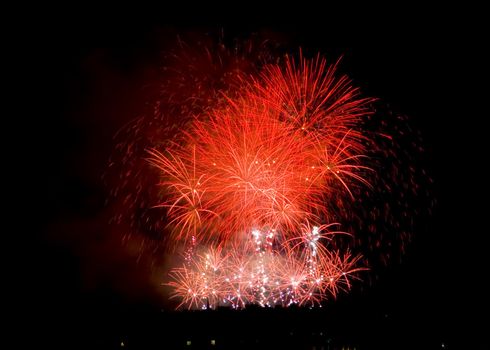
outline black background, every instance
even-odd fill
[[[21,63],[28,75],[21,83],[25,89],[22,104],[34,108],[21,119],[22,139],[28,140],[28,153],[22,150],[21,163],[27,163],[27,198],[22,200],[24,223],[16,261],[28,263],[18,274],[22,291],[19,309],[20,325],[30,336],[18,339],[41,344],[93,348],[100,346],[117,348],[122,340],[130,348],[132,338],[146,337],[149,342],[184,341],[186,334],[198,334],[198,328],[234,336],[209,325],[233,323],[233,329],[245,339],[255,339],[261,327],[270,327],[263,339],[284,339],[290,330],[303,321],[327,330],[332,338],[363,348],[462,348],[488,348],[484,330],[488,327],[485,206],[486,200],[485,112],[478,107],[483,72],[477,67],[481,50],[486,44],[480,38],[481,29],[479,19],[473,12],[459,9],[412,7],[366,9],[341,8],[305,6],[301,10],[278,8],[263,9],[249,4],[242,9],[174,9],[164,6],[143,11],[129,10],[123,14],[95,9],[76,9],[25,20],[26,35],[19,41],[23,49]],[[319,51],[333,57],[344,55],[342,67],[367,94],[381,98],[395,111],[408,115],[422,133],[425,149],[423,163],[434,180],[433,195],[437,203],[425,229],[416,233],[404,261],[385,270],[374,285],[341,298],[327,310],[311,314],[295,311],[260,314],[256,309],[245,315],[177,316],[162,312],[158,291],[148,285],[146,267],[120,251],[114,232],[110,234],[101,218],[106,192],[99,179],[113,146],[112,135],[138,112],[145,101],[144,84],[151,78],[158,61],[158,53],[169,39],[182,32],[215,33],[221,31],[229,38],[245,38],[255,32],[285,40],[291,48],[301,47],[310,52]],[[187,328],[181,338],[176,337],[169,320],[177,327]],[[24,21],[15,24],[20,32]]]

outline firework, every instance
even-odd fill
[[[122,140],[116,148],[121,154],[119,161],[111,161],[110,167],[123,166],[114,172],[119,178],[112,194],[122,204],[114,220],[130,222],[130,235],[139,231],[157,247],[163,247],[182,260],[175,258],[166,285],[171,287],[172,297],[179,301],[178,307],[200,309],[227,306],[242,308],[249,304],[271,307],[277,305],[321,306],[323,301],[351,288],[351,283],[366,266],[366,260],[358,253],[359,247],[366,248],[370,259],[377,251],[384,261],[389,254],[382,250],[386,234],[404,236],[399,218],[411,218],[405,192],[401,193],[392,209],[384,200],[394,187],[411,183],[414,192],[418,184],[398,170],[397,160],[402,153],[395,150],[390,131],[401,134],[403,130],[388,130],[372,109],[374,99],[363,97],[347,76],[338,73],[338,62],[330,64],[319,55],[313,58],[284,56],[279,58],[253,51],[250,45],[232,53],[220,45],[191,47],[181,44],[181,53],[173,55],[165,71],[165,80],[150,111],[121,130]],[[379,173],[381,157],[392,160],[391,166]]]
[[[203,308],[227,305],[242,307],[248,303],[256,303],[262,306],[285,305],[314,305],[331,296],[335,296],[342,286],[349,286],[348,276],[360,270],[354,266],[360,257],[341,253],[328,244],[340,232],[330,230],[335,212],[346,205],[346,196],[355,199],[353,187],[370,185],[365,175],[373,170],[363,162],[366,140],[361,127],[362,119],[371,114],[368,106],[371,99],[359,98],[357,89],[351,87],[347,77],[336,78],[336,65],[328,66],[320,56],[313,60],[285,58],[283,63],[266,65],[262,71],[247,80],[242,77],[242,88],[232,94],[224,94],[217,106],[195,116],[175,140],[163,149],[148,149],[149,162],[159,171],[163,201],[156,206],[166,208],[172,242],[211,247],[204,253],[188,254],[186,266],[174,269],[171,273],[174,296],[182,299],[181,306]]]

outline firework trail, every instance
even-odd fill
[[[111,162],[111,166],[124,165],[117,172],[120,178],[112,193],[114,197],[123,198],[124,208],[114,220],[128,220],[140,230],[156,232],[161,245],[182,256],[182,264],[171,269],[167,285],[172,288],[172,298],[178,299],[180,308],[206,309],[221,306],[244,308],[248,303],[262,306],[289,305],[321,306],[323,301],[349,289],[358,272],[365,269],[361,255],[352,251],[350,242],[363,241],[365,215],[357,214],[360,204],[381,188],[389,188],[388,182],[379,179],[379,163],[374,156],[393,139],[378,130],[373,131],[366,128],[376,117],[372,106],[375,99],[363,97],[347,76],[338,73],[338,63],[329,64],[320,54],[313,58],[283,56],[278,59],[244,44],[241,54],[229,52],[221,46],[201,46],[193,48],[184,45],[170,72],[149,117],[142,116],[124,129],[123,141],[118,144],[123,160]],[[383,214],[388,222],[390,216],[373,206],[370,228]],[[375,237],[372,244],[379,244],[380,239]]]

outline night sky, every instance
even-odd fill
[[[480,72],[476,69],[477,53],[485,43],[478,40],[476,18],[470,26],[460,24],[473,17],[455,9],[446,11],[412,8],[351,15],[349,9],[292,13],[271,10],[251,15],[252,9],[232,11],[234,16],[209,10],[201,13],[175,12],[162,8],[122,15],[110,13],[97,15],[89,11],[37,20],[22,45],[29,53],[22,58],[35,73],[26,82],[32,98],[26,97],[37,111],[24,118],[32,144],[29,157],[31,174],[29,196],[24,202],[29,220],[17,258],[30,266],[21,273],[23,322],[34,332],[27,340],[40,344],[117,348],[123,340],[130,349],[132,338],[169,339],[176,334],[165,322],[169,320],[181,331],[184,323],[189,334],[198,333],[198,325],[233,323],[252,339],[256,328],[264,327],[268,319],[273,326],[263,342],[285,337],[291,327],[313,324],[330,332],[331,338],[363,348],[425,348],[429,349],[490,348],[485,330],[488,320],[486,252],[487,230],[484,225],[487,177],[483,168],[489,156],[482,156],[485,112],[477,110],[475,102],[479,89],[472,81]],[[322,311],[309,314],[298,310],[276,313],[238,315],[172,315],[144,258],[137,260],[133,251],[121,245],[116,226],[109,226],[104,204],[107,196],[101,177],[113,148],[112,135],[140,112],[147,101],[148,85],[154,78],[161,53],[177,35],[210,33],[214,35],[222,31],[229,42],[255,35],[280,41],[293,51],[300,46],[307,52],[320,52],[333,58],[343,55],[341,70],[349,75],[366,95],[379,97],[394,112],[406,115],[423,136],[425,150],[419,161],[434,180],[429,192],[435,203],[431,215],[424,216],[401,263],[396,262],[380,272],[376,281],[341,297]]]

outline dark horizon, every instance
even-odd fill
[[[27,119],[34,128],[35,152],[41,156],[32,164],[43,171],[39,178],[43,185],[35,190],[42,202],[33,217],[38,224],[25,252],[35,271],[29,278],[29,285],[35,286],[35,297],[27,295],[25,303],[39,344],[115,348],[131,348],[131,342],[142,347],[158,343],[164,348],[167,338],[183,349],[188,337],[207,339],[206,331],[213,332],[212,321],[226,329],[211,336],[233,342],[232,330],[252,332],[254,321],[262,327],[273,324],[270,334],[258,332],[262,346],[274,348],[276,333],[282,347],[315,345],[300,337],[288,344],[287,334],[314,324],[316,336],[324,332],[335,344],[365,348],[402,348],[458,349],[473,345],[483,349],[490,341],[485,339],[484,326],[488,314],[484,283],[483,226],[478,218],[484,218],[480,198],[478,163],[484,161],[473,149],[479,149],[481,118],[469,109],[464,101],[472,93],[461,68],[475,49],[449,20],[435,18],[435,13],[414,17],[398,13],[389,19],[382,16],[372,18],[376,25],[354,19],[343,27],[340,23],[315,21],[268,23],[263,17],[247,18],[243,15],[239,21],[221,21],[217,14],[204,20],[197,16],[152,16],[148,22],[94,19],[90,24],[67,20],[53,21],[40,40],[34,35],[32,41],[39,46],[39,68],[42,78],[35,87],[46,111]],[[291,52],[300,47],[308,54],[319,52],[333,59],[343,56],[341,70],[352,78],[365,95],[378,97],[394,113],[408,116],[411,124],[421,132],[424,150],[420,163],[434,181],[429,191],[435,203],[432,215],[424,215],[402,259],[377,272],[369,284],[359,285],[350,293],[343,294],[320,310],[249,310],[234,314],[230,311],[176,314],[167,303],[144,257],[139,259],[133,250],[120,244],[117,228],[108,224],[105,208],[107,193],[101,178],[113,147],[112,137],[123,125],[141,112],[148,101],[146,84],[151,80],[158,66],[160,54],[177,35],[210,33],[219,36],[221,31],[229,43],[255,35],[284,42]],[[237,324],[236,328],[229,325],[230,319]],[[249,343],[230,346],[256,346]]]

